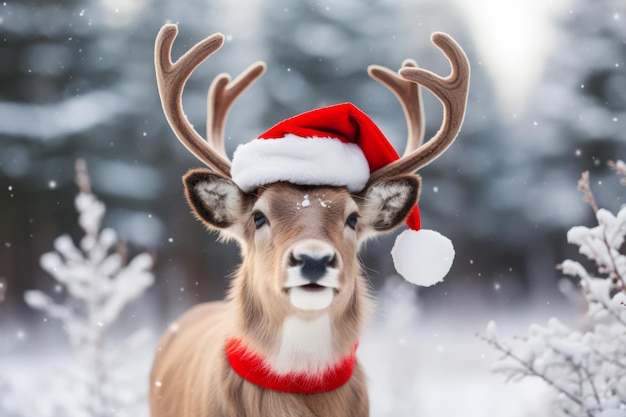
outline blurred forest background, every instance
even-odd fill
[[[155,255],[155,283],[135,312],[159,323],[169,321],[193,302],[221,298],[239,258],[235,244],[220,244],[188,212],[180,179],[187,169],[201,165],[175,139],[160,108],[153,67],[153,42],[158,29],[167,21],[180,24],[173,54],[176,58],[199,40],[219,30],[227,35],[225,46],[194,73],[185,91],[184,106],[189,119],[203,132],[207,89],[213,77],[223,71],[236,75],[255,60],[266,60],[269,71],[235,104],[226,127],[227,151],[253,138],[278,121],[314,108],[346,101],[354,102],[374,119],[398,149],[403,147],[406,134],[403,113],[394,96],[366,75],[367,65],[374,63],[396,69],[405,58],[415,58],[420,65],[445,76],[450,70],[445,58],[429,41],[432,31],[448,31],[467,52],[473,68],[468,110],[460,137],[445,155],[422,171],[424,184],[420,204],[424,227],[440,231],[454,242],[458,256],[445,282],[419,292],[425,308],[439,306],[469,313],[476,309],[507,309],[559,301],[556,264],[576,251],[565,241],[565,232],[572,224],[593,224],[593,216],[575,186],[582,170],[591,170],[596,195],[610,210],[621,206],[619,183],[605,165],[609,158],[623,158],[626,140],[626,2],[615,0],[576,0],[523,2],[451,0],[343,0],[339,2],[271,0],[239,2],[208,0],[18,0],[0,1],[0,275],[7,283],[6,301],[2,305],[0,323],[17,322],[26,328],[41,319],[23,303],[23,291],[38,287],[52,294],[55,283],[39,266],[39,257],[51,249],[54,238],[66,231],[78,237],[75,206],[74,160],[85,158],[95,193],[108,206],[104,224],[117,230],[135,254],[145,250]],[[362,257],[373,286],[381,287],[387,277],[395,274],[389,252],[394,236],[368,244]],[[427,138],[439,128],[442,106],[426,93]]]

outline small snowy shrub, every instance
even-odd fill
[[[554,390],[552,415],[584,417],[626,417],[626,257],[621,251],[626,233],[626,207],[622,207],[616,214],[604,209],[599,209],[590,190],[588,173],[584,172],[578,186],[594,210],[598,223],[594,228],[579,226],[571,228],[567,234],[568,242],[577,245],[580,253],[590,260],[594,267],[588,267],[575,260],[566,260],[559,267],[565,274],[577,279],[586,307],[581,329],[572,329],[552,317],[547,326],[531,325],[527,335],[513,340],[502,340],[498,337],[495,322],[488,323],[485,340],[503,354],[502,358],[494,364],[495,371],[504,373],[510,380],[518,380],[527,376],[539,377]],[[626,164],[619,162],[608,164],[622,175],[626,175]]]
[[[77,180],[80,190],[75,202],[79,215],[78,222],[85,234],[77,247],[69,235],[62,235],[54,241],[55,251],[44,254],[40,260],[41,266],[58,282],[57,291],[65,290],[67,295],[61,303],[39,290],[26,291],[24,298],[27,304],[62,322],[63,328],[76,352],[76,367],[63,375],[56,375],[52,384],[56,389],[47,396],[53,403],[45,406],[54,416],[73,417],[136,416],[145,413],[140,409],[145,408],[145,375],[135,376],[129,369],[131,355],[148,337],[148,330],[140,330],[130,337],[125,344],[107,345],[105,340],[110,327],[118,318],[125,305],[142,294],[153,282],[153,276],[150,271],[153,261],[148,253],[139,254],[126,264],[125,257],[125,248],[112,229],[101,229],[101,222],[105,212],[105,205],[92,194],[84,162],[77,161]]]

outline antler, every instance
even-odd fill
[[[422,144],[424,136],[424,125],[423,121],[424,117],[421,92],[418,84],[406,80],[402,78],[395,72],[385,67],[377,65],[370,65],[368,68],[368,74],[373,78],[382,84],[394,93],[402,106],[406,118],[408,133],[407,142],[404,155],[407,155]],[[402,63],[402,68],[413,68],[417,67],[417,63],[409,58]]]
[[[202,138],[188,121],[182,108],[182,93],[186,83],[192,72],[213,53],[220,49],[224,41],[224,36],[220,33],[214,34],[196,44],[173,64],[171,57],[171,49],[178,32],[177,25],[167,24],[162,27],[157,36],[155,44],[155,64],[159,93],[166,118],[177,137],[191,153],[218,173],[230,177],[231,164],[224,149],[223,130],[228,111],[238,96],[263,74],[266,66],[259,61],[251,66],[232,82],[227,74],[220,74],[214,81],[209,89],[207,125],[207,142]]]
[[[261,62],[256,62],[239,75],[235,80],[231,82],[230,75],[223,73],[218,75],[212,83],[209,89],[207,101],[207,134],[208,142],[226,158],[226,153],[224,145],[224,126],[229,111],[233,103],[239,96],[245,90],[264,73],[266,68],[265,63]]]
[[[388,75],[381,80],[380,74],[374,75],[375,78],[390,88],[397,95],[404,107],[409,129],[409,142],[405,154],[398,160],[379,169],[371,174],[369,181],[370,185],[384,178],[406,173],[411,173],[425,166],[444,152],[453,142],[461,127],[464,116],[468,93],[470,68],[468,60],[460,46],[449,36],[443,33],[434,33],[431,38],[432,42],[444,53],[451,65],[451,74],[445,78],[423,69],[404,65],[399,71],[399,75],[408,82],[422,85],[431,91],[442,102],[444,112],[442,124],[436,135],[423,145],[418,144],[422,141],[412,139],[414,127],[417,123],[421,123],[421,118],[416,117],[417,109],[421,109],[421,101],[418,94],[416,105],[406,101],[413,93],[395,76]]]

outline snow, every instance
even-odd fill
[[[233,120],[245,120],[247,123],[232,123],[233,136],[228,146],[235,147],[237,138],[254,137],[255,127],[262,126],[275,115],[285,112],[289,115],[331,101],[350,92],[354,100],[379,109],[389,108],[400,114],[393,97],[388,98],[373,87],[369,87],[371,80],[361,83],[353,68],[362,68],[373,59],[389,63],[396,62],[397,45],[409,48],[410,55],[428,61],[429,57],[420,58],[422,45],[429,43],[418,41],[427,36],[433,25],[449,25],[456,10],[443,4],[419,4],[419,13],[408,13],[404,4],[389,7],[394,13],[388,13],[387,7],[377,9],[376,20],[367,17],[362,11],[367,8],[355,1],[340,2],[323,13],[324,19],[315,27],[315,16],[300,14],[290,5],[290,13],[282,13],[283,7],[272,6],[269,1],[262,11],[257,5],[263,3],[258,1],[244,13],[234,3],[208,12],[203,7],[201,13],[188,13],[199,7],[196,1],[141,14],[152,18],[138,19],[132,32],[112,31],[101,24],[97,29],[86,31],[88,21],[91,26],[91,16],[98,17],[98,9],[87,10],[69,5],[67,9],[53,5],[34,8],[14,2],[3,8],[2,25],[7,35],[6,44],[9,49],[22,45],[31,52],[13,68],[6,70],[15,75],[20,71],[35,74],[55,68],[56,61],[44,59],[54,55],[62,58],[69,48],[79,48],[80,65],[73,69],[68,67],[67,77],[77,80],[68,85],[44,82],[44,88],[37,88],[33,103],[0,103],[0,131],[8,137],[0,159],[3,171],[11,177],[29,174],[29,178],[37,178],[44,186],[50,177],[58,182],[58,189],[63,189],[65,184],[61,164],[69,148],[92,155],[92,159],[99,155],[112,161],[126,157],[128,166],[132,160],[147,161],[163,170],[168,167],[182,172],[187,160],[183,158],[172,158],[160,166],[156,155],[166,153],[162,145],[151,146],[152,141],[146,140],[139,144],[133,142],[133,130],[122,126],[133,125],[144,138],[146,129],[154,140],[169,134],[163,134],[164,122],[155,94],[153,81],[145,83],[146,56],[151,52],[153,35],[135,28],[149,27],[151,22],[164,20],[163,13],[174,22],[188,17],[186,38],[190,42],[206,34],[207,22],[215,20],[215,16],[223,23],[224,15],[231,17],[228,23],[247,21],[247,25],[228,24],[233,35],[228,39],[240,42],[253,26],[261,29],[255,38],[257,48],[250,48],[241,43],[233,43],[219,54],[230,54],[235,58],[229,61],[220,57],[215,65],[234,70],[247,64],[251,51],[267,57],[276,69],[275,84],[263,80],[262,87],[232,109],[237,113],[239,104],[250,111],[233,114]],[[529,105],[537,110],[519,119],[532,134],[524,133],[521,140],[498,128],[497,123],[508,118],[511,106],[499,107],[501,119],[491,106],[489,76],[483,70],[490,65],[481,65],[480,49],[487,51],[501,64],[506,61],[498,49],[502,44],[510,52],[534,66],[544,65],[543,59],[528,59],[528,54],[506,42],[506,37],[481,36],[482,39],[497,40],[497,48],[485,43],[474,44],[475,65],[474,90],[475,95],[471,107],[475,114],[483,117],[472,117],[470,108],[464,130],[465,139],[459,141],[451,151],[448,164],[442,159],[438,169],[430,172],[430,179],[425,179],[424,194],[428,194],[429,185],[435,181],[447,192],[438,194],[437,199],[424,204],[434,213],[441,213],[438,221],[450,221],[449,230],[455,229],[477,243],[496,242],[482,252],[487,253],[495,246],[506,248],[505,255],[492,258],[508,259],[516,250],[520,255],[516,259],[525,264],[529,270],[537,271],[533,249],[543,254],[554,248],[556,253],[563,253],[562,248],[541,242],[554,230],[555,225],[570,224],[572,218],[582,218],[578,195],[563,188],[565,183],[571,182],[572,172],[584,164],[592,164],[589,156],[607,153],[594,151],[596,145],[605,147],[620,143],[624,135],[624,110],[620,100],[603,107],[607,99],[591,97],[592,84],[588,79],[589,75],[610,73],[603,90],[620,94],[619,73],[608,68],[619,66],[621,71],[624,65],[617,65],[624,57],[619,48],[623,39],[623,12],[612,36],[600,18],[601,14],[617,21],[616,1],[572,2],[573,15],[589,15],[589,19],[571,22],[572,29],[561,33],[562,42],[553,55],[555,59],[546,65],[555,76],[537,89],[541,106]],[[403,390],[424,400],[415,406],[424,415],[458,415],[459,404],[463,404],[463,415],[508,415],[515,411],[498,409],[510,399],[510,407],[520,414],[535,415],[521,411],[525,405],[534,403],[534,398],[529,396],[521,407],[516,406],[520,399],[512,396],[501,395],[504,388],[498,382],[489,386],[482,364],[489,359],[477,359],[484,350],[467,332],[467,328],[485,327],[481,324],[458,322],[459,317],[449,317],[449,321],[430,317],[424,321],[418,317],[412,322],[406,322],[399,328],[391,346],[382,347],[388,341],[377,341],[374,335],[371,339],[386,357],[394,356],[398,350],[406,349],[406,358],[412,356],[420,361],[399,363],[398,375],[404,375],[402,371],[415,375],[414,379],[394,378],[391,372],[372,373],[376,387],[373,392],[388,394],[373,395],[374,408],[379,411],[383,403],[402,408]],[[273,33],[279,41],[294,40],[296,45],[304,43],[303,31],[295,32],[298,37],[284,36],[293,21],[307,22],[317,31],[328,31],[330,22],[338,22],[337,28],[347,28],[340,40],[331,46],[330,55],[324,62],[328,66],[330,74],[323,73],[324,67],[311,68],[316,63],[311,60],[310,65],[296,65],[308,61],[299,57],[281,67],[280,55],[291,55],[289,45],[273,42],[267,32]],[[127,197],[144,195],[148,201],[169,202],[168,195],[180,196],[178,191],[159,198],[164,191],[178,187],[163,186],[161,191],[155,184],[162,179],[146,170],[147,175],[141,178],[143,194],[139,194],[134,186],[122,193],[124,185],[136,183],[140,175],[127,175],[129,171],[113,165],[104,167],[98,177],[102,183],[97,189],[114,191]],[[611,288],[602,280],[607,275],[585,270],[586,263],[581,258],[581,262],[569,261],[563,263],[563,272],[581,278],[585,291],[596,300],[590,307],[587,319],[601,317],[608,322],[612,319],[600,302],[609,302],[611,310],[623,309],[624,295],[620,293],[611,298],[607,292]],[[144,242],[154,245],[163,241],[172,243],[164,246],[168,251],[184,240],[189,240],[186,235],[168,239],[165,226],[175,226],[170,218],[151,222],[140,218],[145,213],[138,213],[136,218],[118,209],[114,211],[120,220],[108,223],[127,235],[142,237]],[[106,231],[102,231],[98,242],[91,236],[80,242],[65,237],[55,244],[55,250],[40,261],[55,278],[64,279],[70,262],[77,262],[76,252],[84,248],[111,247],[113,239],[104,237]],[[28,356],[19,351],[0,358],[0,377],[8,375],[11,382],[23,373],[36,375],[37,370],[44,374],[47,369],[43,364],[56,362],[57,357],[51,347],[49,352]],[[485,13],[485,7],[477,7],[470,2],[456,2],[465,4],[479,29],[491,28],[493,22],[510,25],[512,16],[520,17],[520,13],[501,13],[502,7],[492,7]],[[616,269],[624,273],[624,258],[616,251],[608,251],[602,248],[602,237],[581,228],[581,239],[592,240],[585,255],[598,254],[604,264],[611,261],[611,256],[616,257]],[[549,325],[545,333],[534,326],[528,352],[540,352],[546,350],[549,331],[558,332]],[[25,331],[0,332],[0,345],[8,338],[27,339],[28,343],[46,345],[48,339],[35,339],[35,329]],[[58,284],[48,298],[39,292],[29,295],[32,302],[41,306],[66,296],[63,284]],[[31,194],[29,183],[14,177],[8,189],[12,204],[22,196]],[[100,271],[103,275],[112,274],[123,266],[119,255],[103,256]],[[123,94],[123,88],[112,86],[107,80],[137,80],[137,85],[148,86],[134,89],[141,94]],[[514,83],[500,80],[497,92],[523,92],[522,96],[533,89],[522,83]],[[22,242],[15,236],[6,236],[2,242],[6,254],[22,254]],[[49,217],[35,217],[39,225],[34,227],[35,236],[24,247],[40,247],[46,228],[40,228],[43,221],[49,221]],[[403,129],[402,121],[387,113],[379,113],[382,124],[392,132]],[[569,351],[569,356],[584,357],[575,343],[566,339],[564,343],[551,344],[558,351]],[[550,45],[550,37],[533,25],[525,25],[535,31],[542,48],[533,50],[543,56]],[[471,50],[473,38],[464,33],[462,21],[452,25],[460,43]],[[542,287],[534,283],[548,280],[544,274],[526,277],[529,293],[537,295]],[[345,61],[331,58],[337,47],[347,44],[356,52]],[[105,19],[128,13],[123,1],[106,1],[106,5],[119,3],[119,7],[107,6],[111,11]],[[595,330],[608,339],[621,340],[617,328],[597,326]],[[495,174],[482,166],[483,156],[491,162],[501,160],[504,169]],[[620,239],[620,230],[607,228],[612,218],[602,219],[610,244],[616,246],[610,231],[618,232],[614,237]],[[540,19],[541,27],[545,27],[547,13],[524,13],[524,20]],[[377,375],[387,375],[397,393],[381,388]],[[60,45],[54,54],[34,47],[45,38],[45,43]],[[123,151],[122,157],[104,147],[105,142],[96,140],[109,137],[116,141],[115,151]],[[507,325],[498,319],[498,332],[487,330],[487,336],[500,337],[500,333],[507,333]],[[386,326],[403,316],[398,313],[378,327],[381,335],[388,335]],[[306,49],[310,54],[319,48],[320,36],[314,36]],[[172,256],[169,272],[179,272],[186,269],[176,262],[179,258]],[[527,75],[526,65],[518,65],[515,71],[505,71],[511,76]],[[132,109],[144,109],[142,120],[131,119],[128,112]],[[483,278],[488,282],[488,269],[476,254],[472,254],[483,272]],[[524,33],[508,26],[504,34],[524,38]],[[606,37],[606,41],[589,43],[583,41],[597,34]],[[394,31],[393,38],[399,40],[390,44],[391,32],[377,30],[370,22]],[[385,365],[380,356],[372,356],[368,366]],[[282,24],[274,17],[288,14],[297,18]],[[204,106],[204,92],[198,92],[196,96],[202,96],[202,105],[187,107],[191,112],[194,107],[202,114]],[[31,86],[40,76],[26,75],[25,87]],[[341,88],[331,82],[336,79],[334,72],[347,74],[345,79],[339,79]],[[606,109],[606,115],[585,106],[586,102]],[[422,338],[421,344],[408,346],[413,337],[413,332]],[[487,156],[486,150],[503,143],[508,145]],[[626,399],[626,382],[622,380],[617,390]],[[405,16],[408,21],[412,40],[406,37],[407,31],[402,28]],[[463,152],[465,142],[478,149],[475,153]],[[34,276],[15,276],[21,282],[33,282]],[[581,131],[592,132],[589,138],[576,138]],[[110,180],[112,175],[128,179],[122,183]],[[606,411],[599,414],[605,417],[624,414]],[[149,203],[132,200],[130,204],[148,207]],[[550,255],[546,253],[543,264],[553,265]],[[615,342],[599,345],[604,349],[615,348]],[[561,171],[563,175],[550,175],[549,167]],[[457,163],[464,160],[479,161],[469,166]],[[580,334],[582,344],[590,342],[588,335]],[[549,7],[552,14],[552,2],[544,2],[541,11]],[[485,190],[486,197],[466,190]],[[534,226],[546,234],[531,235]],[[70,361],[62,356],[58,362],[62,366]],[[149,45],[140,42],[139,37],[149,38]],[[378,38],[387,46],[382,54]],[[262,121],[258,109],[267,109]],[[313,78],[300,68],[312,69]],[[120,38],[109,38],[109,33],[119,33]],[[55,320],[50,316],[46,326],[51,327]],[[31,263],[26,271],[35,270],[38,266]],[[414,380],[423,381],[422,387],[415,387]],[[177,281],[170,281],[172,287],[178,292]],[[364,339],[363,349],[373,345]],[[508,386],[514,392],[520,392],[518,386]],[[62,147],[52,138],[68,143]],[[524,267],[519,263],[510,263],[520,270]],[[613,45],[615,49],[598,45],[602,43]],[[172,273],[161,279],[174,280]],[[408,387],[402,387],[396,379],[401,379]],[[21,359],[17,368],[10,362]],[[26,391],[35,392],[34,385],[30,385]],[[130,144],[126,149],[119,146],[122,142]],[[502,287],[506,290],[507,282],[502,277]],[[97,60],[102,55],[109,64]],[[532,152],[525,152],[524,143],[530,148]],[[348,78],[357,80],[349,84],[345,82]],[[124,19],[116,17],[111,21],[120,22]],[[328,94],[329,90],[336,90],[337,95]],[[407,403],[414,406],[412,395]],[[120,43],[116,40],[121,38],[130,40]],[[539,190],[529,196],[528,190]],[[486,406],[479,405],[481,396]],[[353,39],[348,34],[352,32],[357,33]],[[537,121],[537,127],[532,127],[532,121]],[[580,115],[585,116],[579,121],[575,119]],[[113,306],[111,312],[104,315],[114,315]],[[486,15],[489,25],[484,25]],[[27,141],[37,141],[37,146]],[[83,18],[70,19],[75,15]],[[407,411],[406,415],[418,414]],[[67,14],[68,20],[60,18]],[[29,95],[26,87],[24,97]],[[120,317],[127,318],[122,311]],[[278,97],[272,102],[273,94]],[[593,162],[600,163],[600,157]],[[577,287],[572,290],[581,293]],[[141,149],[140,155],[134,152]],[[508,221],[513,218],[521,221]],[[415,32],[418,25],[420,33]],[[413,310],[404,310],[408,314]],[[614,401],[614,397],[605,401]]]
[[[496,416],[501,417],[553,417],[546,413],[545,400],[548,390],[539,380],[527,380],[514,384],[504,384],[504,377],[491,372],[491,364],[499,355],[476,336],[491,312],[463,314],[453,307],[429,312],[423,311],[414,286],[398,278],[391,278],[376,297],[378,304],[377,311],[360,343],[358,356],[368,378],[371,417],[457,416],[461,403],[464,417]],[[12,382],[7,402],[14,408],[26,413],[18,417],[71,417],[68,413],[54,416],[45,407],[55,403],[67,408],[75,405],[78,394],[67,382],[67,376],[74,372],[76,365],[72,351],[66,344],[32,334],[28,340],[19,345],[29,348],[19,348],[7,355],[0,354],[0,377]],[[147,372],[157,343],[154,333],[147,344],[137,341],[120,354],[134,359],[125,362],[124,369],[128,382],[136,381],[137,387],[148,390]],[[499,315],[500,332],[507,334],[522,329],[528,321],[543,319],[539,308],[527,308],[523,312],[517,311]],[[143,397],[136,417],[147,415],[147,399]],[[109,346],[114,347],[123,344],[121,339],[113,337]],[[31,396],[33,392],[39,392],[35,399]],[[0,416],[4,411],[0,404]],[[120,382],[119,390],[124,391]]]
[[[323,195],[317,199],[321,207],[324,208],[330,208],[330,207],[332,203],[330,200],[323,200],[324,195]]]
[[[499,355],[477,337],[485,321],[494,312],[476,312],[464,313],[452,306],[444,307],[435,311],[422,311],[415,286],[396,278],[388,280],[384,288],[377,296],[378,305],[376,315],[359,347],[359,358],[368,377],[372,417],[381,416],[407,417],[424,416],[458,416],[461,403],[463,417],[483,417],[487,416],[510,417],[548,417],[544,398],[548,390],[540,381],[528,380],[518,384],[504,384],[504,377],[491,371],[491,364]],[[540,308],[528,308],[523,311],[512,311],[498,315],[502,333],[508,334],[524,327],[525,323],[543,316]]]
[[[626,417],[626,411],[620,410],[606,410],[601,412],[598,416],[599,417]]]
[[[94,91],[70,98],[58,103],[48,104],[23,104],[4,102],[0,102],[0,132],[4,135],[23,136],[43,140],[61,138],[81,132],[90,127],[108,122],[128,111],[129,107],[126,99],[122,94],[105,91]]]
[[[486,337],[489,338],[493,338],[497,337],[497,326],[494,320],[491,321],[490,320],[486,328]]]
[[[515,380],[530,377],[543,381],[554,390],[551,400],[551,408],[555,414],[579,417],[626,416],[626,364],[622,361],[625,356],[626,315],[624,282],[626,258],[620,251],[626,231],[626,215],[623,207],[616,216],[606,209],[598,209],[596,213],[598,223],[595,227],[575,226],[566,234],[569,242],[577,245],[580,253],[595,263],[595,270],[573,260],[565,260],[560,266],[563,273],[579,279],[579,286],[586,308],[582,321],[583,326],[570,327],[554,317],[550,319],[547,326],[532,324],[526,336],[504,341],[493,332],[487,331],[486,341],[504,355],[495,365],[494,369]],[[587,191],[588,180],[584,175],[578,187]],[[567,291],[571,296],[571,288],[563,286]]]
[[[620,358],[624,356],[623,324],[607,321],[609,307],[617,315],[626,316],[622,303],[626,297],[622,293],[612,294],[612,281],[594,275],[578,262],[567,260],[562,265],[563,272],[577,275],[591,307],[586,317],[593,323],[599,316],[604,320],[590,332],[577,331],[558,319],[550,319],[547,326],[532,324],[519,347],[500,340],[500,333],[510,333],[511,326],[532,321],[526,316],[506,316],[487,325],[485,343],[475,336],[484,321],[448,306],[426,318],[420,309],[415,288],[400,280],[390,279],[378,298],[380,304],[377,315],[360,343],[359,356],[368,376],[372,416],[458,415],[459,404],[463,404],[463,415],[468,417],[494,415],[505,417],[552,416],[549,404],[555,401],[549,386],[541,379],[524,377],[542,375],[567,395],[576,396],[581,388],[575,379],[582,369],[593,369],[601,399],[597,402],[588,392],[583,395],[583,403],[598,416],[624,416],[620,408],[626,395],[626,376],[621,375],[620,365],[599,358]],[[77,247],[70,236],[64,235],[54,240],[55,251],[42,255],[41,264],[68,291],[68,302],[61,303],[39,290],[30,291],[25,294],[27,304],[46,312],[45,322],[60,319],[76,352],[74,357],[36,334],[15,333],[17,342],[41,348],[0,357],[0,384],[12,384],[0,394],[0,413],[46,417],[90,417],[107,402],[117,404],[117,415],[146,416],[147,369],[157,343],[147,331],[139,331],[125,341],[119,338],[109,341],[107,350],[101,349],[104,332],[123,316],[122,308],[152,283],[152,257],[141,253],[126,264],[119,252],[113,251],[119,239],[113,229],[99,230],[106,208],[92,194],[82,193],[77,197],[77,207],[85,235]],[[608,269],[623,264],[620,252],[606,247],[606,243],[621,244],[623,240],[619,238],[626,216],[600,212],[598,216],[600,224],[593,228],[573,227],[572,239],[581,243],[581,252],[603,262],[618,261],[602,267]],[[442,240],[436,231],[404,232],[414,235],[426,232],[422,245],[394,249],[410,272],[439,270],[440,266],[432,257],[444,252],[429,237]],[[491,369],[502,373],[519,384],[503,385],[501,376],[490,374]],[[516,360],[510,355],[492,365],[499,353],[514,353]],[[29,393],[40,392],[36,402],[29,401]],[[135,355],[142,358],[129,365],[128,358]],[[501,345],[501,351],[490,349],[489,343]],[[84,309],[75,309],[77,303],[83,303]],[[526,315],[536,309],[526,306]],[[169,331],[177,331],[174,323]],[[520,369],[520,361],[528,365]],[[421,250],[431,250],[428,256]]]
[[[145,253],[137,255],[126,264],[120,252],[114,250],[118,243],[117,233],[111,229],[100,229],[106,207],[93,194],[81,192],[76,199],[80,222],[85,235],[77,246],[69,235],[59,236],[53,244],[55,250],[41,256],[41,266],[58,281],[54,291],[59,294],[58,286],[67,288],[67,299],[61,302],[39,290],[28,291],[24,296],[27,304],[46,313],[44,321],[57,328],[60,321],[70,341],[60,342],[59,336],[51,337],[34,332],[26,336],[23,331],[12,332],[15,349],[7,355],[0,351],[0,415],[50,417],[90,417],[107,414],[113,407],[115,417],[147,415],[148,370],[157,342],[154,335],[146,329],[135,332],[130,338],[111,337],[103,344],[109,328],[125,317],[122,308],[152,284],[152,257]],[[450,416],[458,414],[458,403],[464,404],[464,417],[495,415],[502,417],[540,416],[542,403],[535,400],[543,394],[545,386],[531,383],[513,387],[503,385],[501,377],[489,373],[490,351],[474,334],[482,322],[454,312],[425,319],[421,314],[414,287],[398,279],[390,279],[378,298],[380,304],[377,315],[362,340],[358,354],[368,376],[372,416]],[[178,325],[172,322],[168,331],[177,331]],[[491,323],[490,335],[495,336],[495,324]],[[308,194],[302,204],[310,202]]]

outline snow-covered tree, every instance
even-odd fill
[[[538,377],[554,389],[553,404],[555,415],[583,417],[626,417],[626,256],[621,251],[626,235],[626,206],[621,208],[616,214],[598,207],[589,185],[589,175],[586,171],[579,182],[579,187],[594,210],[598,223],[595,227],[576,226],[570,229],[567,235],[568,242],[579,246],[579,252],[595,264],[593,268],[582,262],[568,259],[558,266],[565,274],[577,279],[586,308],[582,324],[579,328],[571,328],[554,317],[544,326],[533,324],[525,337],[513,340],[502,340],[497,334],[495,322],[489,323],[485,340],[504,355],[494,366],[496,371],[504,373],[510,380],[517,380],[529,376]],[[620,161],[610,164],[619,174],[626,175],[626,163]]]
[[[525,110],[517,115],[501,140],[509,142],[509,152],[500,155],[508,169],[492,180],[492,191],[489,196],[493,206],[489,214],[510,220],[494,222],[498,244],[517,249],[517,253],[526,253],[526,280],[544,294],[538,294],[545,301],[545,292],[554,279],[548,279],[555,263],[564,257],[568,249],[561,236],[572,225],[588,221],[588,214],[578,208],[576,190],[568,185],[583,171],[590,170],[594,179],[603,183],[594,193],[604,201],[619,193],[617,184],[607,178],[604,164],[607,159],[621,151],[626,139],[626,27],[626,2],[610,0],[571,0],[556,21],[554,43],[541,78],[530,94]]]
[[[77,247],[69,235],[62,235],[53,242],[55,250],[41,256],[41,265],[57,282],[56,290],[66,295],[61,301],[38,290],[27,291],[24,298],[28,305],[45,313],[47,317],[59,319],[76,353],[76,367],[66,374],[55,378],[55,395],[48,396],[53,403],[45,408],[65,417],[139,416],[145,411],[145,375],[133,375],[133,368],[128,360],[146,338],[147,330],[141,329],[129,337],[125,344],[112,346],[106,342],[108,332],[119,317],[122,310],[129,302],[138,297],[153,283],[153,276],[150,270],[154,261],[149,254],[143,252],[126,263],[126,248],[114,230],[108,228],[100,229],[106,206],[92,194],[84,162],[80,159],[77,163],[77,181],[80,191],[74,202],[79,214],[78,223],[84,234]]]

